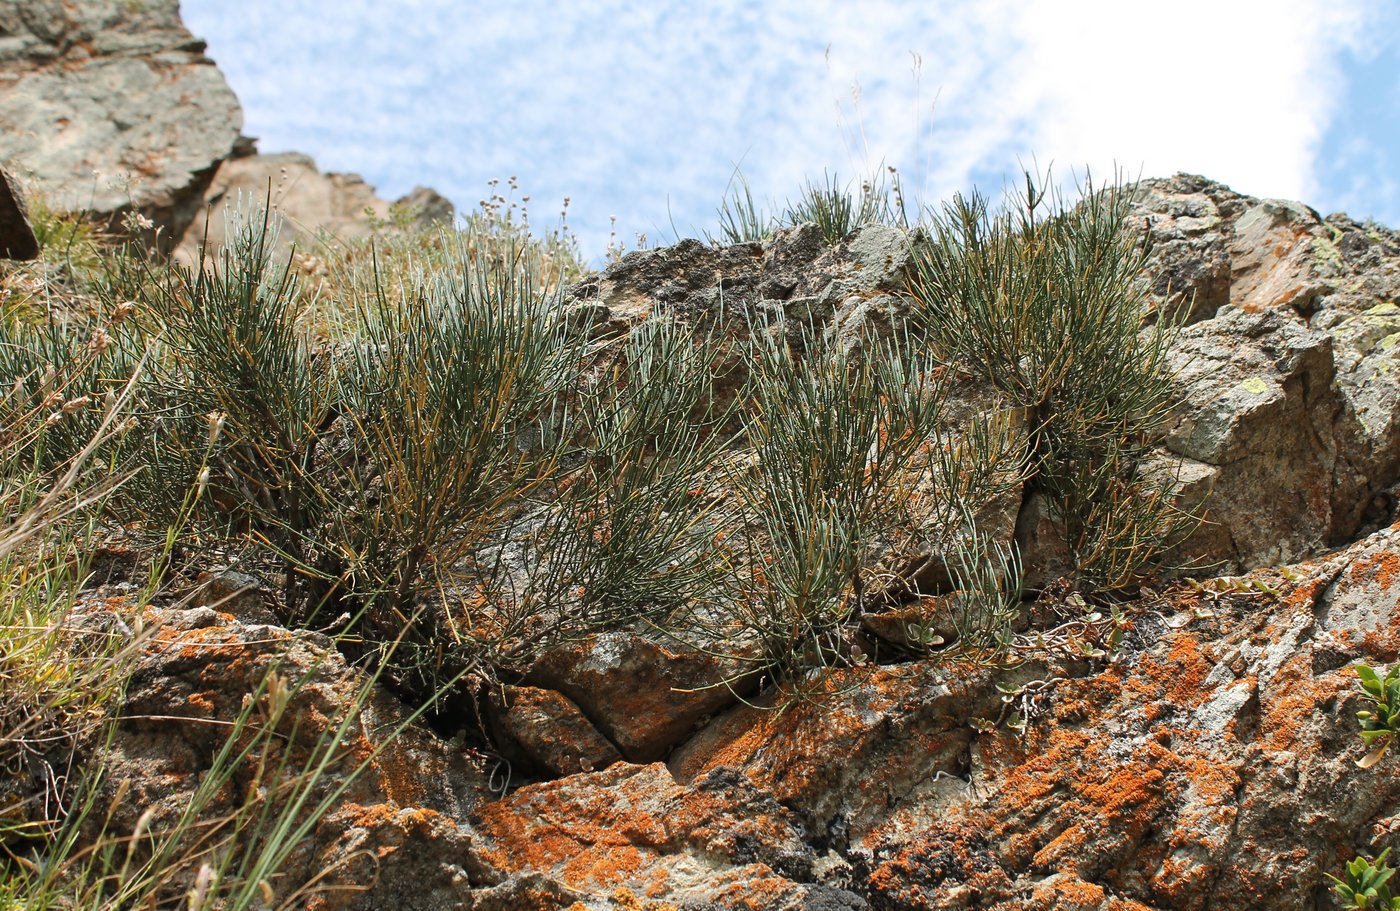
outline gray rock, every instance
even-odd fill
[[[1137,204],[1159,247],[1152,268],[1160,302],[1189,309],[1188,325],[1173,348],[1172,362],[1180,371],[1181,407],[1165,443],[1174,455],[1196,462],[1194,486],[1205,493],[1208,521],[1181,555],[1240,568],[1305,558],[1385,523],[1395,508],[1391,489],[1400,478],[1400,312],[1392,309],[1400,287],[1400,237],[1390,230],[1334,216],[1324,221],[1310,208],[1291,201],[1250,199],[1202,178],[1182,176],[1143,182]],[[1181,293],[1163,294],[1162,278],[1176,281]],[[1202,485],[1201,465],[1215,469],[1208,485]],[[1194,306],[1182,302],[1187,287],[1194,293]]]
[[[1208,522],[1184,548],[1185,557],[1211,565],[1222,561],[1235,567],[1284,562],[1322,552],[1333,534],[1334,485],[1339,461],[1336,422],[1341,407],[1332,387],[1334,372],[1331,338],[1278,311],[1249,312],[1229,307],[1216,317],[1185,328],[1171,352],[1182,401],[1165,441],[1171,453],[1219,469],[1204,503]]]
[[[167,242],[182,235],[217,164],[231,153],[243,119],[238,101],[200,42],[180,23],[178,0],[85,0],[76,4],[53,0],[3,0],[0,9],[0,139],[0,161],[20,175],[57,210],[92,212],[115,220],[133,208],[152,220]]]
[[[1400,479],[1400,249],[1400,234],[1337,216],[1324,220],[1301,203],[1248,198],[1206,178],[1179,175],[1140,183],[1132,218],[1150,237],[1153,251],[1145,278],[1154,305],[1183,324],[1171,353],[1180,401],[1153,470],[1166,470],[1176,484],[1179,505],[1205,508],[1209,521],[1172,557],[1198,566],[1253,567],[1312,556],[1387,522],[1395,507],[1392,489]],[[893,227],[868,226],[836,246],[827,245],[812,225],[781,232],[771,242],[715,249],[693,241],[628,256],[575,293],[606,306],[611,328],[620,328],[660,307],[697,318],[729,320],[732,326],[774,315],[814,322],[839,338],[848,350],[906,324],[908,303],[900,294],[918,238]],[[1037,515],[1024,515],[1013,526],[1045,533],[1022,537],[1031,578],[1048,579],[1064,568],[1050,525]],[[950,414],[965,416],[986,402],[985,391],[956,389],[944,403]],[[727,379],[737,389],[744,376],[736,369]]]
[[[317,244],[328,239],[345,242],[403,227],[425,229],[452,221],[455,213],[451,202],[423,186],[394,204],[386,201],[359,174],[321,173],[312,157],[294,152],[243,155],[224,162],[203,195],[204,203],[175,250],[176,259],[189,265],[198,261],[202,247],[210,255],[226,240],[231,219],[237,219],[271,206],[270,223],[277,240],[274,257],[286,257],[293,246],[303,252],[315,250]]]
[[[424,227],[446,224],[450,225],[455,218],[456,210],[452,202],[431,188],[418,186],[395,202],[394,206],[401,209],[417,224]]]

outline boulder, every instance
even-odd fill
[[[56,210],[92,212],[115,222],[132,210],[150,219],[166,241],[183,235],[219,162],[229,155],[239,137],[242,115],[238,101],[200,42],[181,24],[178,0],[86,0],[80,3],[39,0],[0,5],[0,126],[0,162],[19,175]]]
[[[536,662],[529,674],[530,682],[566,694],[630,762],[650,762],[664,757],[669,748],[686,737],[698,721],[734,703],[740,694],[751,689],[756,682],[739,663],[676,645],[664,645],[637,633],[622,631],[602,634],[549,651]]]
[[[589,721],[574,702],[558,692],[531,687],[506,686],[491,695],[490,708],[498,745],[512,747],[528,771],[533,767],[554,778],[603,769],[623,760],[617,750]]]
[[[1208,523],[1181,552],[1184,559],[1239,569],[1307,558],[1387,523],[1395,508],[1392,488],[1400,478],[1400,345],[1400,316],[1388,310],[1400,289],[1400,236],[1385,228],[1335,216],[1322,220],[1314,210],[1293,201],[1251,199],[1203,178],[1179,174],[1171,179],[1143,181],[1137,199],[1137,217],[1149,228],[1155,251],[1149,274],[1159,301],[1184,309],[1188,325],[1179,334],[1170,358],[1179,375],[1180,406],[1165,443],[1205,496]]]

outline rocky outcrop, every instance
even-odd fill
[[[238,101],[200,42],[180,22],[178,0],[86,0],[78,4],[52,0],[0,3],[0,162],[23,178],[56,209],[91,212],[114,221],[133,209],[153,221],[166,239],[181,236],[200,204],[202,195],[219,162],[228,156],[238,139],[242,116]]]
[[[1006,670],[927,660],[838,672],[825,691],[776,711],[772,692],[721,713],[660,763],[549,769],[558,778],[495,795],[482,758],[413,724],[401,730],[405,710],[383,691],[359,697],[364,681],[320,636],[253,622],[262,610],[229,573],[201,581],[191,604],[229,590],[243,598],[144,612],[156,632],[145,641],[113,735],[103,795],[117,833],[136,826],[144,812],[166,820],[188,805],[248,699],[262,713],[268,671],[294,684],[278,747],[297,768],[348,714],[350,734],[312,800],[326,799],[325,813],[287,862],[277,887],[289,889],[323,871],[318,908],[618,909],[996,909],[1000,911],[1169,911],[1223,907],[1270,911],[1314,909],[1327,893],[1326,879],[1354,853],[1384,850],[1400,825],[1400,774],[1391,760],[1360,770],[1355,664],[1385,664],[1400,659],[1400,522],[1339,552],[1299,565],[1149,591],[1121,607],[1119,647],[1093,657],[1063,632],[1022,641],[1022,664]],[[522,708],[522,731],[567,730],[584,717],[563,695],[516,687],[505,706]],[[80,624],[115,623],[125,608],[110,597],[83,606]],[[240,779],[216,796],[208,812],[218,815],[251,793]]]
[[[305,250],[325,235],[345,241],[365,237],[392,225],[424,226],[451,222],[456,214],[451,203],[431,190],[421,187],[394,204],[384,200],[357,174],[322,173],[310,157],[296,152],[255,154],[234,158],[223,163],[202,197],[202,204],[176,248],[176,259],[186,263],[197,263],[201,249],[216,251],[225,240],[229,218],[270,206],[280,256],[294,244]]]
[[[810,830],[831,833],[860,875],[858,890],[877,908],[1110,909],[1144,911],[1205,908],[1312,909],[1328,890],[1324,877],[1357,851],[1375,853],[1390,843],[1400,799],[1400,774],[1385,764],[1362,771],[1352,762],[1364,753],[1354,715],[1359,703],[1354,664],[1393,662],[1400,648],[1400,525],[1393,525],[1339,554],[1285,570],[1173,589],[1134,603],[1130,644],[1108,661],[1051,660],[1000,673],[926,665],[880,670],[854,688],[835,682],[828,706],[795,706],[781,714],[742,707],[718,721],[671,760],[680,781],[731,767],[799,813]],[[978,719],[998,715],[999,692],[1025,722],[1024,731],[989,727]]]
[[[281,227],[282,247],[326,233],[346,240],[364,236],[387,224],[428,225],[453,221],[453,204],[432,190],[420,186],[395,204],[382,199],[357,174],[322,174],[309,157],[296,153],[256,155],[253,141],[240,135],[242,114],[239,102],[199,40],[181,24],[178,0],[85,0],[81,3],[0,1],[0,163],[22,178],[55,210],[91,213],[116,229],[133,212],[151,221],[142,233],[166,252],[176,249],[184,262],[195,262],[206,233],[213,249],[223,239],[227,212],[272,201]]]
[[[21,195],[4,170],[0,168],[0,258],[20,260],[28,260],[37,257],[39,251],[37,241],[27,216]]]
[[[1133,219],[1148,233],[1154,253],[1144,279],[1159,305],[1184,323],[1171,347],[1170,367],[1177,372],[1178,407],[1162,442],[1161,467],[1177,476],[1184,505],[1204,510],[1208,521],[1174,555],[1199,570],[1231,571],[1305,559],[1387,522],[1394,511],[1400,456],[1400,234],[1383,227],[1360,225],[1340,215],[1324,220],[1300,203],[1252,199],[1197,176],[1182,175],[1140,184]],[[811,225],[779,233],[773,242],[714,249],[690,240],[662,250],[633,253],[573,292],[597,310],[595,323],[623,326],[659,307],[684,315],[740,320],[780,314],[814,320],[854,346],[867,329],[887,327],[904,318],[911,252],[923,240],[919,234],[879,225],[864,228],[832,248]],[[944,405],[953,414],[985,409],[985,391],[956,389]],[[1028,566],[1033,579],[1044,575],[1039,564]]]
[[[1142,184],[1137,207],[1157,251],[1150,271],[1159,293],[1189,310],[1191,321],[1174,346],[1172,361],[1179,374],[1181,406],[1166,443],[1205,502],[1209,521],[1182,552],[1187,558],[1239,568],[1300,559],[1349,540],[1386,520],[1395,507],[1393,487],[1400,476],[1400,335],[1400,311],[1391,312],[1400,289],[1400,235],[1384,227],[1360,225],[1341,215],[1322,219],[1300,203],[1247,198],[1203,178],[1181,175]]]

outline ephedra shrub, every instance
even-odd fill
[[[734,581],[719,624],[699,624],[713,632],[733,631],[726,639],[737,648],[728,656],[787,686],[791,695],[811,695],[822,687],[822,670],[862,663],[851,644],[865,612],[886,608],[893,579],[879,568],[912,530],[946,531],[948,517],[970,514],[970,505],[988,493],[987,483],[948,484],[947,450],[938,444],[943,422],[938,364],[902,337],[871,338],[857,351],[816,327],[780,322],[756,325],[745,359],[750,379],[743,437],[746,453],[729,464],[727,486],[734,492],[725,516]],[[959,651],[997,652],[1017,598],[1019,581],[1014,553],[987,546],[975,535],[955,548],[971,572],[957,573],[968,620]],[[967,433],[961,453],[966,478],[990,479],[972,463],[992,463],[996,457],[985,436]],[[913,488],[933,484],[932,496],[914,497]]]
[[[1025,190],[1010,195],[1003,209],[994,212],[981,195],[957,196],[931,220],[931,242],[920,250],[911,295],[920,323],[940,359],[1000,393],[1023,412],[1028,433],[1025,455],[1027,500],[1041,493],[1062,525],[1076,580],[1089,587],[1116,588],[1128,585],[1149,567],[1152,558],[1193,527],[1198,520],[1173,502],[1173,479],[1151,471],[1151,458],[1174,400],[1166,354],[1173,327],[1162,320],[1145,327],[1146,293],[1141,277],[1149,252],[1142,238],[1127,225],[1133,186],[1087,187],[1082,201],[1072,206],[1027,176]]]

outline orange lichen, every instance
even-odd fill
[[[1038,903],[1039,907],[1062,909],[1066,911],[1097,911],[1107,895],[1101,886],[1075,878],[1060,877],[1051,882],[1037,885],[1032,894],[1032,900]]]
[[[379,785],[386,797],[403,807],[418,807],[427,800],[427,783],[423,781],[422,768],[414,763],[409,755],[400,750],[382,750],[374,758],[371,765]],[[379,746],[363,736],[359,736],[351,744],[352,753],[361,761],[370,757]],[[318,726],[322,726],[323,722],[317,722]]]
[[[1392,551],[1380,551],[1380,552],[1358,559],[1352,563],[1348,576],[1351,582],[1371,581],[1381,589],[1388,590],[1400,580],[1400,555]]]
[[[677,911],[676,905],[655,901],[642,901],[634,892],[624,887],[619,887],[613,891],[609,897],[609,901],[617,911]],[[584,907],[580,904],[571,907],[579,908]]]
[[[1300,741],[1308,723],[1323,705],[1335,697],[1350,684],[1340,674],[1333,674],[1318,678],[1312,677],[1310,657],[1300,653],[1284,664],[1276,674],[1267,697],[1261,700],[1262,717],[1260,722],[1263,748],[1272,751],[1293,751],[1304,745]]]
[[[192,707],[206,714],[212,714],[215,709],[215,704],[209,693],[203,692],[198,692],[190,695],[187,700],[188,704]]]

